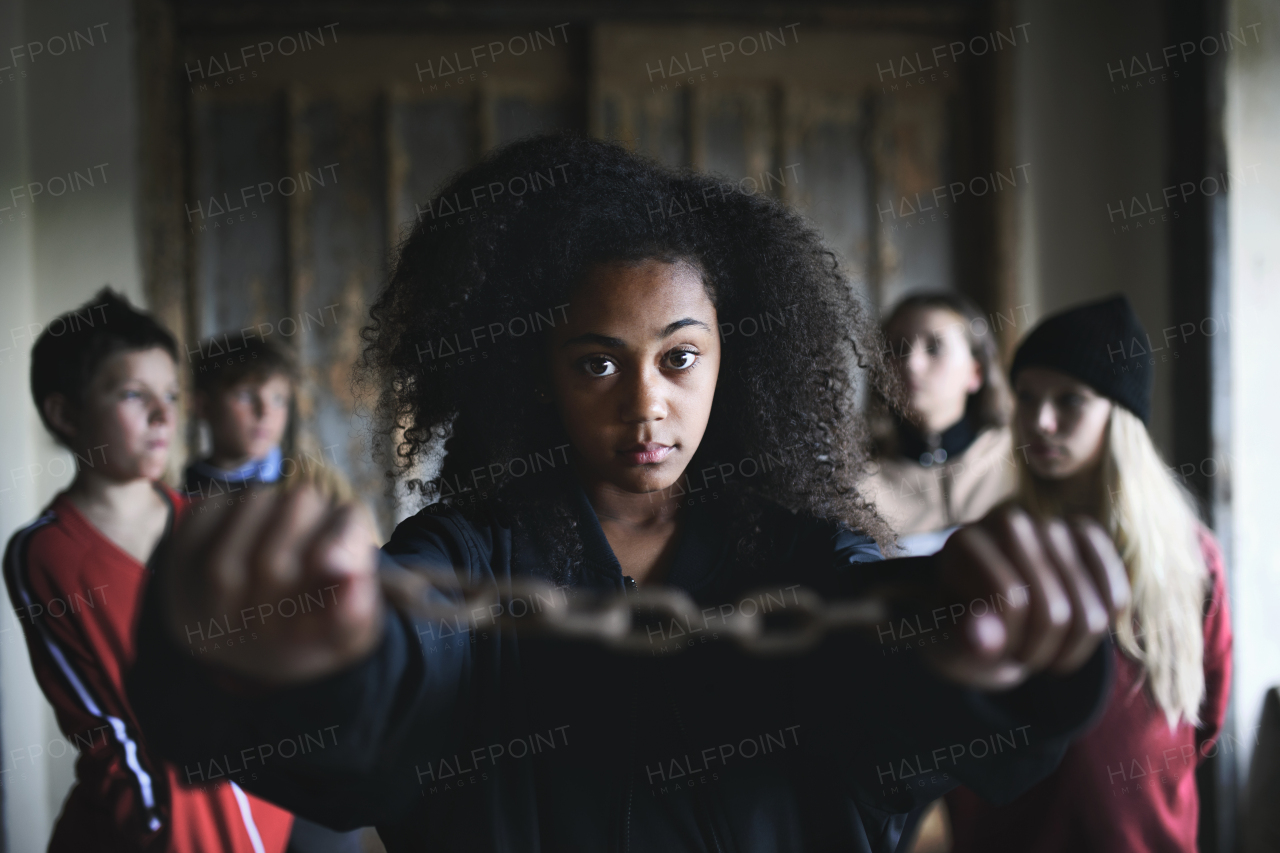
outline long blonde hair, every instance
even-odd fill
[[[1123,406],[1113,404],[1091,514],[1107,528],[1126,567],[1132,591],[1130,608],[1118,617],[1114,636],[1123,652],[1141,665],[1152,695],[1165,714],[1172,731],[1181,719],[1196,727],[1199,723],[1199,709],[1205,694],[1203,616],[1208,574],[1198,539],[1199,521],[1192,498],[1167,470],[1142,421]],[[1024,461],[1019,462],[1019,499],[1028,510],[1041,518],[1062,514],[1064,509],[1050,483],[1033,477]]]

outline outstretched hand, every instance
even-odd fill
[[[168,631],[178,646],[196,658],[265,684],[283,685],[317,678],[335,672],[369,653],[382,634],[383,606],[376,575],[376,531],[367,509],[356,503],[335,501],[310,482],[290,488],[266,487],[249,492],[241,503],[197,508],[179,526],[158,575]]]
[[[944,599],[964,603],[959,647],[941,647],[930,655],[932,664],[951,680],[986,689],[1010,688],[1041,671],[1063,674],[1075,671],[1089,659],[1111,624],[1129,605],[1130,589],[1125,568],[1109,536],[1097,522],[1084,517],[1038,522],[1018,507],[1001,506],[976,523],[957,530],[936,557]]]

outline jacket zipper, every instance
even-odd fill
[[[634,782],[634,767],[629,765],[627,777],[626,805],[624,825],[624,835],[622,849],[623,853],[630,853],[630,840],[632,805]],[[634,747],[634,738],[637,721],[637,711],[633,702],[630,728],[633,738]]]
[[[713,809],[704,791],[699,790],[691,793],[697,805],[701,807],[707,830],[710,834],[715,853],[724,853],[724,849],[721,843],[714,824]],[[686,748],[688,750],[690,740],[678,707],[673,697],[670,706]]]
[[[624,823],[623,853],[629,853],[632,806],[634,790],[634,773],[629,771],[635,769],[629,767],[626,797],[626,807]],[[707,801],[701,796],[695,796],[695,800],[702,808],[703,814],[711,839],[715,853],[723,853],[723,848],[714,825],[712,811]],[[672,699],[671,709],[682,737],[688,745],[688,734],[678,707]],[[624,590],[627,594],[638,589],[635,580],[629,576],[623,576]],[[631,715],[631,730],[633,737],[638,723],[638,707],[633,701]]]

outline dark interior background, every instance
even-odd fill
[[[87,300],[106,281],[163,318],[190,352],[207,335],[254,327],[293,347],[304,369],[287,453],[337,464],[373,502],[384,533],[417,506],[372,463],[366,399],[350,382],[369,301],[384,283],[396,244],[446,178],[508,140],[565,127],[614,139],[672,165],[705,169],[793,204],[820,228],[864,299],[882,309],[912,290],[954,287],[980,304],[1005,355],[1038,318],[1069,304],[1126,292],[1155,340],[1168,327],[1197,329],[1156,367],[1152,433],[1165,459],[1194,491],[1226,554],[1236,630],[1236,685],[1226,733],[1236,743],[1201,768],[1202,850],[1239,851],[1241,797],[1263,692],[1280,679],[1275,548],[1268,537],[1277,510],[1273,368],[1277,302],[1275,151],[1280,150],[1280,6],[1269,0],[936,0],[932,2],[623,2],[96,0],[0,0],[0,209],[0,293],[9,331],[0,326],[0,386],[15,413],[0,422],[0,521],[7,535],[34,517],[73,472],[30,411],[23,333]],[[74,752],[55,758],[0,775],[6,850],[42,849],[73,774]],[[16,620],[0,611],[0,739],[5,750],[51,742],[57,727],[33,680]],[[5,189],[102,164],[110,180],[83,193],[14,204]],[[5,48],[101,24],[92,49],[16,64]],[[1249,28],[1246,44],[1228,53],[1199,50],[1156,72],[1163,48]],[[1133,202],[1208,176],[1222,176],[1220,191],[1191,193],[1163,212],[1134,213]],[[202,447],[199,431],[188,418],[174,471]],[[933,190],[958,183],[968,191],[938,202]],[[273,188],[245,198],[244,186]]]
[[[429,200],[448,176],[508,141],[545,130],[571,129],[618,141],[673,166],[715,171],[746,190],[756,186],[798,207],[822,230],[868,302],[883,309],[911,290],[953,287],[987,311],[1006,354],[1017,339],[1019,298],[1010,246],[1017,192],[1035,166],[1014,162],[1012,51],[1039,35],[1000,0],[903,3],[547,3],[277,2],[147,2],[139,3],[143,31],[159,48],[148,54],[154,86],[143,103],[152,190],[142,200],[156,223],[156,241],[146,262],[150,297],[189,340],[266,323],[294,346],[303,366],[290,452],[335,461],[366,495],[382,495],[376,506],[384,531],[417,506],[405,501],[371,459],[371,436],[357,425],[364,401],[349,381],[365,307],[384,282],[391,252]],[[1225,167],[1221,133],[1221,62],[1198,64],[1167,102],[1169,171],[1212,174]],[[1216,198],[1190,204],[1169,242],[1168,296],[1175,314],[1210,315]],[[1181,357],[1170,403],[1175,458],[1211,456],[1209,348],[1203,345]],[[1202,770],[1203,850],[1229,850],[1235,773],[1225,756]],[[1154,28],[1169,41],[1221,28],[1219,3],[1176,0],[1164,6]],[[236,199],[240,187],[270,181],[278,192]],[[974,191],[939,201],[932,191],[955,181]],[[1207,477],[1191,483],[1211,512]],[[191,428],[190,451],[199,452],[199,435]]]

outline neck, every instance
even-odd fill
[[[1051,494],[1064,514],[1082,514],[1103,521],[1097,518],[1100,509],[1098,496],[1102,488],[1100,467],[1095,466],[1065,479],[1059,480],[1040,481],[1042,487]]]
[[[579,471],[578,475],[585,493],[595,512],[608,545],[618,562],[622,574],[641,584],[660,582],[664,579],[674,557],[674,550],[683,526],[683,515],[678,513],[679,499],[668,489],[647,493],[627,492],[607,482],[588,482]]]
[[[609,483],[603,482],[589,482],[580,478],[582,486],[598,518],[635,528],[654,528],[673,523],[680,517],[678,512],[679,498],[665,490],[639,494],[624,491]]]
[[[977,432],[962,415],[937,432],[929,433],[926,427],[919,428],[904,420],[899,421],[898,436],[898,451],[900,455],[914,459],[926,452],[932,452],[940,447],[945,450],[948,456],[956,456],[967,450],[977,436]],[[925,432],[921,433],[921,428],[926,428]]]
[[[79,508],[101,510],[118,515],[130,515],[140,507],[149,506],[149,499],[153,493],[153,481],[145,476],[126,480],[118,480],[87,469],[81,469],[67,492],[68,496]]]
[[[251,461],[253,457],[247,454],[235,455],[220,454],[215,450],[208,459],[208,463],[213,466],[228,471],[234,470]]]
[[[964,407],[957,411],[931,417],[922,416],[920,429],[927,435],[940,435],[960,422],[964,416]]]

